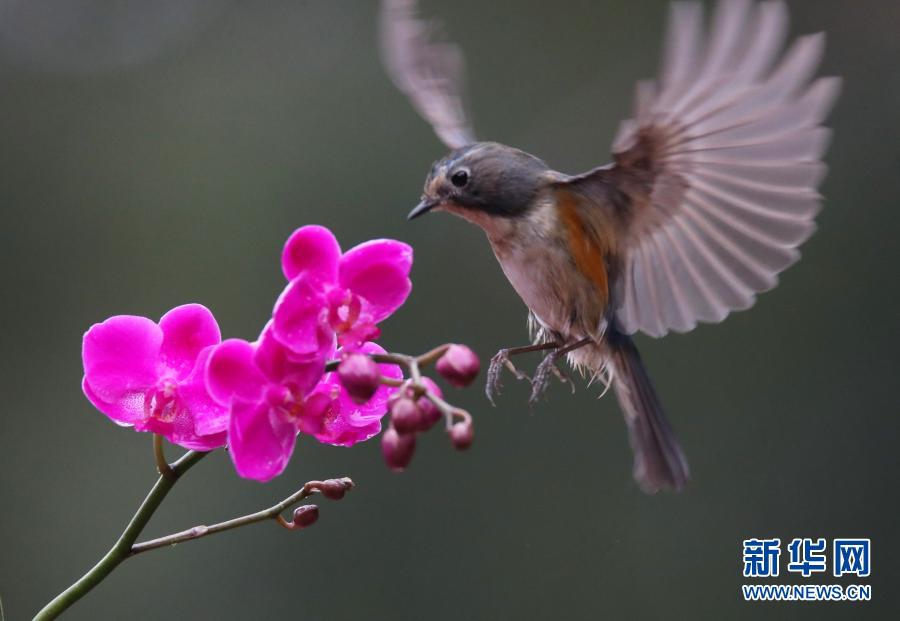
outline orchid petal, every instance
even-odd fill
[[[210,346],[200,351],[193,369],[189,375],[179,384],[178,393],[180,408],[190,413],[192,420],[192,433],[198,437],[196,441],[210,443],[218,440],[209,439],[203,440],[203,436],[220,435],[227,431],[229,420],[229,408],[219,403],[209,394],[206,384],[206,370],[209,358],[215,346]],[[224,435],[220,443],[215,446],[221,446],[224,442]],[[175,442],[185,446],[184,442]]]
[[[100,399],[87,382],[86,376],[82,382],[82,389],[85,395],[94,407],[118,424],[124,426],[133,426],[145,419],[147,415],[144,408],[145,396],[143,392],[128,393],[113,402],[107,402]]]
[[[366,441],[377,435],[381,432],[382,426],[380,419],[367,422],[362,422],[357,425],[352,424],[352,422],[345,419],[342,428],[334,427],[328,437],[322,436],[317,438],[320,442],[334,446],[350,447],[360,442]]]
[[[380,337],[381,330],[373,323],[367,322],[364,320],[358,322],[350,329],[341,333],[339,337],[340,344],[344,349],[353,350],[359,349],[365,342],[374,340]]]
[[[220,404],[228,406],[233,398],[254,402],[260,400],[267,382],[264,376],[254,362],[254,346],[246,341],[239,339],[228,339],[215,347],[210,355],[205,371],[206,385],[210,395]]]
[[[197,433],[195,412],[189,409],[187,402],[182,398],[182,391],[179,389],[179,395],[175,402],[174,418],[162,421],[154,417],[147,419],[148,424],[145,430],[160,434],[173,443],[190,450],[202,450],[206,451],[215,449],[224,445],[227,435],[224,429],[220,429],[215,433],[202,435]]]
[[[320,430],[311,434],[320,442],[327,444],[339,446],[350,446],[369,439],[381,431],[381,417],[368,418],[359,416],[358,410],[344,410],[340,398],[332,401],[327,412]],[[316,389],[327,393],[331,388],[326,384]]]
[[[286,468],[295,446],[297,430],[293,423],[283,415],[264,402],[255,402],[235,401],[233,406],[228,436],[229,450],[232,460],[239,475],[245,478],[261,481],[267,481],[280,474]]]
[[[308,395],[304,402],[298,421],[298,425],[300,432],[315,437],[323,431],[326,420],[333,411],[336,406],[336,399],[338,392],[338,387],[334,387],[334,389],[330,391],[319,390]]]
[[[410,293],[412,285],[409,278],[413,257],[412,247],[396,240],[381,239],[366,242],[351,249],[341,258],[339,276],[340,286],[350,290],[365,301],[364,312],[371,316],[373,322],[378,323],[389,316],[402,305]]]
[[[443,393],[439,386],[430,378],[430,377],[424,376],[421,378],[421,382],[431,393],[439,398],[443,398]]]
[[[292,281],[301,276],[315,282],[322,283],[333,283],[337,280],[338,264],[341,254],[341,249],[334,235],[325,227],[314,225],[310,225],[299,228],[290,236],[285,244],[282,255],[282,269],[287,280]]]
[[[159,326],[163,334],[163,340],[160,353],[164,364],[175,371],[178,379],[185,377],[193,370],[199,352],[209,346],[217,344],[221,341],[221,335],[217,322],[209,309],[199,304],[187,304],[172,309],[161,318]]]
[[[293,358],[290,351],[281,344],[275,337],[273,333],[273,322],[269,321],[259,339],[254,355],[255,364],[272,383],[289,384],[301,394],[307,394],[322,377],[326,358],[330,356],[332,348],[328,348],[307,360],[299,361]]]
[[[164,334],[156,323],[144,317],[121,315],[112,317],[101,323],[93,325],[84,335],[82,354],[86,383],[97,398],[104,403],[117,402],[131,394],[144,391],[158,380],[157,364]]]
[[[210,451],[225,446],[227,439],[227,432],[222,432],[206,435],[191,435],[183,437],[176,435],[168,436],[167,439],[176,444],[188,450],[205,451]]]
[[[316,357],[333,337],[324,322],[323,313],[327,312],[325,297],[319,288],[305,278],[298,278],[291,282],[278,298],[273,313],[273,333],[280,343],[299,356]]]
[[[173,421],[165,420],[152,416],[148,416],[134,425],[134,430],[140,432],[154,433],[168,438],[172,435],[173,429]]]
[[[343,438],[349,434],[348,425],[344,415],[339,396],[342,389],[335,373],[326,375],[308,398],[307,403],[318,403],[317,416],[307,416],[308,421],[304,427],[305,432],[314,437],[320,442],[335,445],[340,445]],[[320,422],[316,425],[311,424],[315,420]]]

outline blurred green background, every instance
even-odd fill
[[[440,432],[424,437],[410,471],[396,476],[383,467],[377,440],[348,451],[301,439],[288,472],[268,485],[239,480],[221,452],[200,464],[176,488],[146,531],[149,537],[254,511],[289,494],[307,479],[351,475],[359,487],[341,503],[322,502],[321,522],[300,534],[262,524],[130,560],[70,611],[70,619],[659,619],[836,619],[899,618],[898,474],[897,326],[900,188],[900,4],[892,0],[800,0],[790,3],[793,33],[828,31],[823,73],[845,76],[845,90],[828,124],[835,130],[818,231],[778,288],[723,324],[639,344],[691,461],[693,482],[683,495],[644,496],[630,479],[631,459],[617,405],[594,387],[572,395],[558,385],[531,411],[524,387],[510,379],[497,408],[489,407],[479,387],[449,395],[476,416],[477,442],[469,454],[456,454]],[[227,336],[255,338],[283,284],[278,262],[281,243],[295,227],[309,222],[330,226],[346,246],[382,235],[410,242],[416,250],[413,296],[382,328],[385,347],[414,353],[448,340],[469,343],[483,357],[526,340],[523,306],[504,279],[480,231],[447,215],[406,223],[428,167],[444,150],[383,74],[376,51],[375,1],[14,1],[0,2],[0,317],[3,325],[0,364],[0,594],[8,620],[26,618],[91,566],[111,545],[154,479],[149,436],[118,428],[92,409],[81,393],[80,336],[89,325],[117,313],[158,316],[175,305],[196,300],[212,308]],[[615,127],[628,114],[634,80],[655,74],[666,10],[664,1],[478,2],[423,2],[423,12],[441,18],[468,56],[470,102],[478,134],[535,152],[561,171],[576,172],[605,162]],[[872,537],[872,603],[748,604],[740,598],[742,538]],[[852,583],[846,579],[785,577],[780,581]]]

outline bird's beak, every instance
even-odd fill
[[[440,201],[435,199],[423,198],[417,206],[411,210],[407,217],[408,221],[425,214],[439,205]]]

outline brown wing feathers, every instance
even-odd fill
[[[583,215],[582,199],[570,190],[559,190],[555,197],[560,220],[565,228],[566,239],[576,267],[593,285],[602,308],[606,307],[609,297],[609,280],[606,266],[610,251],[609,244],[605,241],[609,236],[607,232],[606,236],[588,228]]]
[[[435,35],[436,25],[417,18],[415,0],[382,0],[380,39],[383,62],[392,80],[400,91],[404,93],[421,116],[431,124],[436,134],[449,148],[454,149],[475,142],[475,135],[467,118],[462,94],[464,67],[463,57],[458,47],[452,44],[437,41]]]
[[[623,271],[616,290],[616,314],[619,327],[628,334],[639,330],[654,336],[692,329],[698,321],[719,322],[730,312],[752,306],[756,294],[776,286],[778,274],[800,257],[797,247],[813,232],[821,198],[816,189],[826,170],[821,160],[830,131],[820,126],[838,93],[841,82],[836,78],[811,79],[822,56],[824,41],[822,34],[800,37],[775,66],[787,28],[787,11],[782,1],[722,0],[718,5],[709,37],[703,37],[702,5],[697,2],[673,3],[660,83],[643,82],[639,85],[634,118],[624,122],[613,147],[615,166],[574,178],[571,183],[585,185],[592,176],[625,195],[628,212]]]

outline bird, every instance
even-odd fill
[[[824,52],[824,33],[800,36],[785,50],[789,15],[783,0],[719,0],[707,25],[702,1],[683,1],[671,3],[658,78],[638,82],[632,118],[622,122],[611,148],[611,162],[576,175],[557,172],[536,156],[502,143],[476,140],[464,102],[464,58],[458,46],[442,37],[437,23],[420,17],[416,0],[383,0],[380,11],[380,50],[386,73],[450,151],[430,167],[419,204],[408,215],[409,220],[437,210],[459,216],[483,229],[504,274],[527,307],[532,339],[529,345],[502,349],[491,359],[486,388],[488,399],[495,400],[503,368],[532,383],[531,402],[537,401],[553,376],[569,381],[556,365],[564,358],[575,369],[612,387],[623,413],[633,454],[633,477],[643,492],[681,491],[689,481],[689,466],[634,341],[637,331],[653,337],[691,331],[700,323],[721,323],[730,313],[750,308],[760,293],[775,288],[780,273],[799,259],[798,247],[813,233],[822,198],[817,189],[827,170],[822,160],[831,132],[822,125],[840,92],[840,77],[814,77]],[[531,378],[512,363],[512,356],[533,351],[547,352]]]

